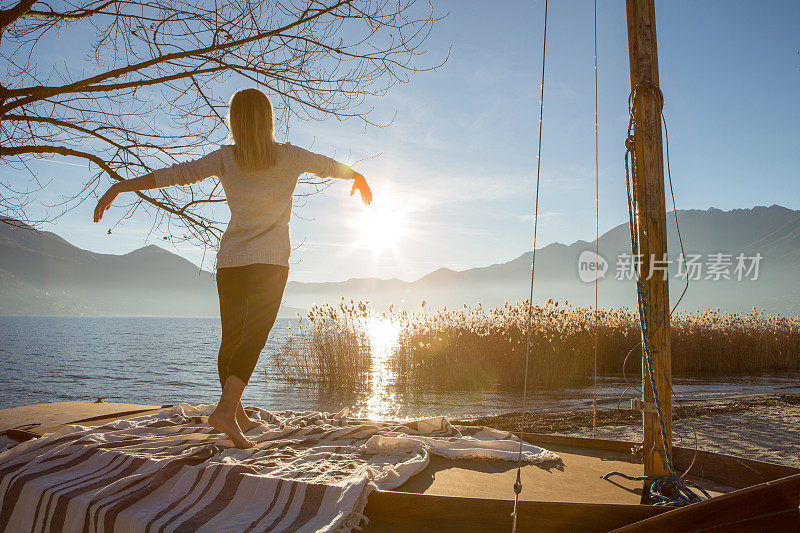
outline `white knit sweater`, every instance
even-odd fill
[[[174,165],[154,172],[155,181],[158,188],[189,185],[213,176],[219,178],[224,189],[231,214],[230,222],[221,240],[217,258],[217,268],[241,266],[257,263],[277,264],[288,267],[291,248],[289,231],[293,194],[300,175],[310,173],[322,178],[349,179],[353,177],[352,169],[328,157],[286,143],[278,145],[276,164],[268,169],[250,172],[239,169],[231,146],[224,146],[199,159]]]

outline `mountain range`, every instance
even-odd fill
[[[152,244],[124,255],[99,254],[77,248],[55,234],[0,223],[0,314],[80,314],[103,315],[215,316],[218,312],[214,276],[181,257]],[[800,258],[800,212],[776,205],[724,211],[717,209],[676,211],[685,257],[693,259],[699,279],[691,281],[680,308],[692,310],[718,307],[728,311],[750,310],[754,306],[772,312],[794,315],[800,313],[800,280],[797,275]],[[289,282],[281,315],[290,316],[316,303],[338,301],[340,295],[356,299],[369,299],[373,308],[382,309],[392,303],[397,307],[418,308],[424,298],[430,307],[460,308],[463,304],[481,303],[487,308],[528,298],[532,251],[506,262],[459,271],[442,268],[412,282],[395,279],[360,278],[339,282],[313,283]],[[569,245],[554,243],[536,250],[535,301],[552,299],[577,305],[594,305],[594,283],[581,281],[579,259],[595,249],[595,242],[578,241]],[[631,306],[635,303],[634,283],[628,279],[616,279],[630,260],[630,236],[627,222],[604,233],[597,242],[601,259],[592,261],[606,267],[605,275],[598,281],[598,299],[600,307]],[[667,214],[671,301],[676,302],[685,283],[679,272],[680,245],[673,212]],[[739,255],[751,270],[737,280],[736,268]]]

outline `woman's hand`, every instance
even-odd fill
[[[372,200],[372,194],[370,189],[363,175],[357,173],[351,190],[350,196],[354,196],[353,195],[357,189],[360,193],[362,201],[365,205],[369,205]]]
[[[101,198],[100,198],[94,211],[94,222],[99,222],[102,218],[105,211],[109,209],[111,205],[120,192],[116,184],[113,184]]]

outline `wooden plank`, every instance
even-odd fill
[[[678,472],[682,473],[692,465],[689,474],[725,485],[735,489],[740,489],[800,473],[800,468],[761,461],[725,454],[676,446],[672,446],[674,466]],[[546,447],[556,445],[629,454],[631,447],[641,444],[636,442],[542,434],[526,434],[526,441]]]
[[[552,444],[597,450],[618,452],[616,453],[631,454],[633,446],[640,446],[641,443],[630,441],[615,440],[578,437],[532,433],[525,434],[526,441],[536,445],[545,444]]]
[[[614,469],[629,475],[639,475],[642,466],[612,452],[582,450],[573,448],[551,446],[550,449],[561,456],[562,462],[544,463],[540,465],[523,464],[521,475],[524,488],[520,496],[521,500],[577,503],[640,504],[642,483],[623,479],[605,480],[601,477]],[[432,456],[428,465],[423,471],[412,477],[396,490],[403,492],[445,496],[499,499],[507,500],[514,498],[513,487],[516,476],[516,468],[514,462],[482,460],[455,460]]]
[[[24,442],[36,438],[38,438],[42,435],[32,432],[23,430],[13,429],[9,429],[0,431],[0,435],[4,435],[13,441],[18,442]]]
[[[59,402],[16,407],[0,410],[0,430],[13,429],[22,429],[40,434],[50,431],[59,426],[69,423],[83,423],[96,421],[117,416],[140,414],[161,407],[155,406],[110,402],[102,403],[83,401],[75,401],[73,402]]]
[[[745,520],[735,522],[730,524],[726,524],[706,529],[703,533],[797,533],[800,529],[800,510],[791,510],[784,512],[760,516]]]
[[[373,524],[364,531],[380,531],[379,524],[403,522],[427,523],[432,526],[430,530],[466,530],[485,531],[499,525],[507,530],[511,527],[510,515],[513,509],[513,501],[507,500],[438,496],[391,491],[375,491],[369,497],[365,513]],[[518,508],[518,530],[523,531],[576,531],[595,532],[606,531],[666,512],[664,508],[640,505],[594,504],[530,501],[521,501]]]
[[[761,484],[668,512],[615,530],[619,533],[651,533],[655,531],[662,533],[680,533],[727,525],[787,511],[797,510],[800,500],[800,473],[782,479]]]
[[[681,473],[691,466],[688,474],[724,484],[737,489],[744,488],[800,473],[800,469],[789,466],[770,463],[718,453],[673,446],[673,458],[675,469]]]
[[[654,268],[654,262],[666,259],[667,246],[661,127],[660,121],[661,101],[657,88],[659,83],[654,0],[626,0],[631,90],[636,94],[634,109],[635,194],[638,211],[633,215],[637,218],[639,251],[641,255],[640,269],[645,301],[647,331],[646,336],[654,377],[664,421],[664,439],[657,414],[646,410],[643,415],[644,434],[644,474],[660,476],[669,474],[664,449],[672,446],[671,423],[672,418],[670,345],[668,275]],[[643,398],[645,405],[653,404],[655,396],[643,362]]]
[[[100,423],[110,419],[130,418],[139,415],[153,411],[158,411],[162,408],[152,408],[148,407],[146,408],[132,409],[128,410],[92,416],[68,422],[68,424],[94,425],[90,423],[96,422]]]

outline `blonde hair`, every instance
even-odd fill
[[[258,89],[248,88],[236,92],[230,99],[227,120],[234,151],[235,158],[240,169],[245,170],[257,170],[272,167],[276,162],[276,143],[274,133],[274,114],[272,104],[268,96]]]

